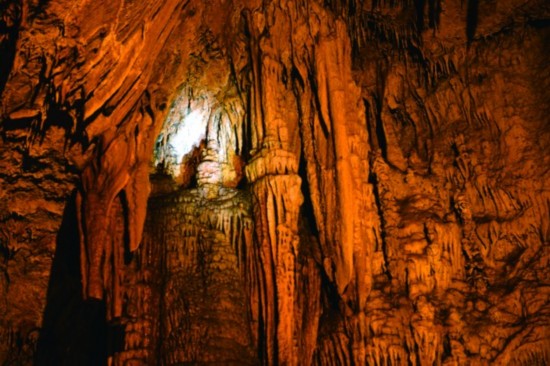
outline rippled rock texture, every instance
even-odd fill
[[[548,64],[550,5],[544,0],[468,1],[247,0],[87,1],[0,0],[0,363],[8,365],[136,365],[171,364],[356,365],[540,365],[550,364],[550,184],[550,73]],[[182,140],[190,148],[181,153]]]

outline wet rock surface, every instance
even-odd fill
[[[437,1],[392,2],[328,1],[133,1],[96,2],[0,0],[0,363],[8,365],[47,364],[191,364],[196,363],[290,365],[541,365],[550,363],[549,305],[550,179],[550,72],[547,59],[550,6],[543,0],[489,2]],[[174,155],[173,139],[191,110],[200,108],[204,119],[204,139],[183,157]]]
[[[206,198],[202,190],[194,189],[150,198],[149,211],[145,226],[143,246],[137,251],[135,260],[141,263],[140,268],[126,274],[127,282],[125,287],[131,289],[127,298],[132,299],[122,312],[120,323],[124,328],[125,335],[122,349],[114,358],[115,364],[144,364],[159,363],[168,365],[195,364],[244,365],[257,363],[250,325],[250,309],[245,292],[245,253],[251,250],[253,224],[251,216],[250,199],[242,192],[230,189],[221,189],[216,198]],[[135,282],[136,277],[141,279],[140,283]]]

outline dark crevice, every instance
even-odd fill
[[[308,227],[312,235],[319,236],[319,231],[316,222],[314,211],[313,204],[311,200],[311,192],[310,192],[307,174],[306,162],[304,158],[304,154],[301,154],[300,162],[299,167],[299,175],[301,178],[301,189],[304,199],[303,203],[301,207],[301,215]]]
[[[416,27],[419,32],[423,31],[424,27],[424,21],[425,23],[424,16],[424,10],[426,5],[426,1],[424,0],[417,0],[415,1],[416,13]]]
[[[0,35],[5,36],[4,40],[0,42],[0,101],[10,73],[15,57],[17,40],[19,33],[19,28],[21,20],[21,1],[4,1],[0,3]]]
[[[125,191],[123,189],[119,195],[122,207],[122,211],[124,219],[124,263],[129,264],[133,258],[133,254],[130,250],[130,233],[129,231],[130,225],[128,221],[130,212],[129,214],[130,207],[129,209],[128,199]]]
[[[439,26],[441,10],[441,0],[429,0],[429,25],[431,29],[436,28]]]
[[[380,221],[380,228],[381,248],[375,248],[382,251],[385,263],[388,264],[389,260],[387,249],[385,223],[379,189],[379,183],[376,175],[372,171],[369,176],[369,182],[373,188],[373,193],[377,209],[377,211]],[[390,280],[393,279],[389,270],[385,272]]]
[[[369,102],[366,98],[363,98],[363,102],[365,107],[366,125],[367,129],[369,133],[369,143],[372,150],[380,149],[380,147],[376,133],[376,123],[373,123],[374,111],[373,113],[372,108]]]
[[[319,99],[317,86],[313,77],[312,77],[310,81],[310,83],[316,107],[315,110],[317,111],[321,111],[321,103]],[[328,139],[330,135],[330,133],[327,126],[329,125],[326,123],[331,121],[325,121],[322,114],[323,113],[317,112],[320,123],[319,124],[320,127],[323,132],[324,137]]]
[[[478,0],[468,0],[467,11],[467,20],[466,33],[468,44],[469,46],[474,39],[478,23]]]
[[[380,149],[383,158],[387,161],[387,149],[388,151],[387,141],[382,121],[380,108],[382,108],[382,104],[380,100],[375,95],[375,100],[378,107],[375,113],[376,122],[375,129],[378,145]]]
[[[61,226],[58,235],[55,256],[53,261],[47,295],[47,301],[44,314],[43,326],[40,333],[35,358],[35,365],[106,365],[108,350],[109,329],[106,320],[106,307],[104,301],[83,301],[82,296],[82,288],[80,278],[80,251],[75,199],[77,195],[73,193],[66,206]]]

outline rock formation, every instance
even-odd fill
[[[183,364],[266,365],[550,365],[550,93],[549,43],[550,5],[544,0],[469,1],[245,0],[128,1],[0,0],[0,362],[4,365],[179,365]]]

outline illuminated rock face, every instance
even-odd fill
[[[196,363],[288,365],[541,365],[550,363],[549,305],[550,181],[549,70],[546,55],[550,9],[546,1],[488,3],[456,0],[442,2],[278,1],[129,1],[95,2],[6,0],[0,3],[0,361],[4,364],[86,364],[140,365]],[[178,134],[186,117],[199,112],[199,141],[190,141]],[[197,147],[174,156],[181,140]]]
[[[126,295],[129,301],[120,319],[126,334],[124,345],[113,358],[114,364],[140,363],[149,364],[159,363],[169,365],[212,363],[242,365],[258,363],[249,322],[250,312],[245,292],[246,286],[246,254],[253,249],[253,223],[251,215],[250,200],[245,193],[230,189],[222,189],[215,199],[206,198],[200,188],[151,198],[148,218],[146,222],[143,245],[137,253],[134,262],[139,264],[139,269],[134,267],[126,276]]]

